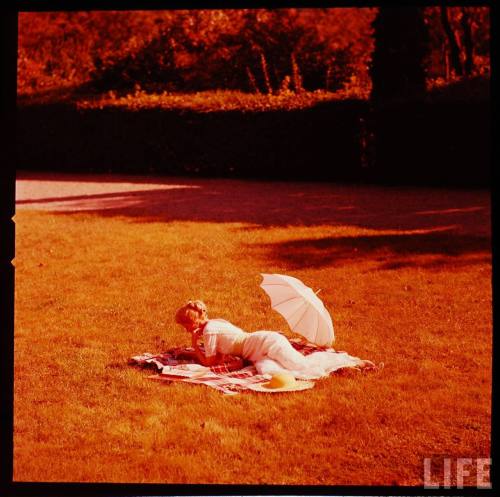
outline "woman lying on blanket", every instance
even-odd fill
[[[202,301],[197,300],[188,302],[176,312],[175,321],[181,325],[191,334],[195,357],[202,365],[212,366],[221,362],[226,354],[243,357],[254,364],[259,374],[273,374],[281,372],[288,372],[301,379],[313,379],[323,377],[340,368],[351,367],[359,369],[376,369],[375,364],[369,361],[353,357],[344,352],[338,353],[331,351],[318,351],[306,356],[295,350],[291,344],[285,336],[275,331],[259,331],[248,333],[223,319],[208,319],[207,308]],[[203,336],[204,352],[200,349],[198,341]]]

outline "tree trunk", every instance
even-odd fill
[[[463,70],[462,65],[460,59],[460,53],[458,44],[456,39],[455,34],[452,29],[449,21],[447,7],[441,6],[440,8],[441,20],[443,27],[448,39],[450,51],[450,60],[454,71],[457,76],[461,76],[463,74]]]
[[[267,62],[265,56],[263,52],[262,51],[260,55],[261,65],[262,71],[267,94],[271,95],[273,92],[270,80]]]
[[[445,78],[447,82],[450,78],[450,73],[449,54],[446,45],[446,43],[443,43],[443,54],[445,69]]]
[[[380,7],[377,15],[372,24],[374,31],[374,47],[370,69],[372,84],[371,99],[377,103],[398,100],[411,99],[425,95],[426,89],[426,74],[424,66],[424,60],[428,54],[429,38],[428,29],[424,19],[423,7]]]
[[[463,33],[463,44],[465,51],[465,56],[464,69],[467,76],[471,76],[473,69],[473,45],[472,34],[471,21],[469,13],[465,7],[463,7],[462,10],[461,24]]]

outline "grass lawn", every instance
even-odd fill
[[[43,176],[20,175],[18,185],[23,188],[16,216],[15,427],[14,477],[15,481],[301,484],[348,485],[422,485],[424,457],[489,457],[492,335],[491,292],[490,202],[487,191],[406,189],[325,184],[151,178]],[[381,373],[336,375],[317,382],[314,390],[276,395],[249,393],[229,397],[203,386],[147,381],[147,373],[127,366],[129,356],[189,342],[187,335],[173,321],[174,312],[188,298],[201,298],[207,303],[211,317],[223,317],[250,331],[259,329],[288,330],[285,321],[269,307],[269,299],[259,287],[261,272],[291,274],[317,290],[333,316],[339,349],[386,365]]]

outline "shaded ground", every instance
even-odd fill
[[[238,222],[266,226],[320,225],[325,224],[339,225],[346,224],[377,230],[391,229],[404,230],[423,229],[427,230],[444,229],[457,232],[474,231],[476,235],[489,235],[490,195],[486,190],[476,191],[422,188],[418,189],[307,183],[264,182],[229,180],[188,180],[181,178],[158,178],[110,175],[79,175],[18,173],[17,207],[70,213],[82,211],[91,212],[104,216],[128,216],[140,222],[189,220],[194,221]],[[384,202],[380,202],[380,195],[384,195]]]

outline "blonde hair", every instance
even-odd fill
[[[206,305],[200,300],[190,300],[183,306],[176,311],[175,318],[176,323],[183,325],[187,324],[192,323],[198,324],[204,321],[208,318],[207,309]]]

